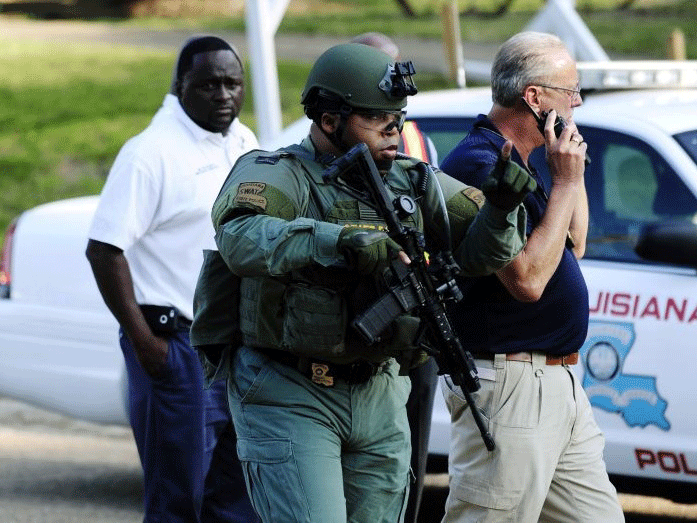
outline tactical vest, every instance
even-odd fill
[[[377,362],[385,360],[404,348],[401,340],[396,347],[389,339],[380,345],[367,347],[349,325],[352,318],[364,310],[387,289],[380,282],[370,277],[349,276],[347,269],[312,267],[281,278],[242,278],[240,288],[240,323],[244,344],[253,347],[279,349],[303,356],[315,357],[338,363],[344,363],[362,359]],[[296,144],[271,154],[259,152],[255,162],[271,165],[279,165],[283,162],[293,162],[292,170],[307,187],[309,194],[306,208],[300,209],[299,215],[317,220],[338,224],[385,229],[385,222],[373,208],[323,180],[322,175],[326,167],[312,158],[310,152]],[[405,158],[394,162],[385,180],[388,191],[394,197],[405,195],[417,198],[420,173],[416,168],[417,160]],[[423,216],[417,205],[417,212],[403,221],[405,225],[423,229]]]

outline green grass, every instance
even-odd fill
[[[620,54],[626,54],[658,59],[667,58],[667,38],[675,28],[679,28],[684,33],[686,45],[687,59],[697,59],[697,26],[694,21],[697,17],[697,2],[690,7],[686,3],[684,12],[680,14],[672,11],[659,16],[656,12],[648,12],[636,11],[623,14],[600,12],[587,13],[582,16],[600,43],[607,51]],[[618,23],[619,16],[623,22]]]
[[[115,156],[125,141],[146,127],[169,87],[174,53],[96,46],[85,47],[64,45],[60,48],[47,44],[19,44],[0,40],[0,44],[7,52],[0,54],[0,209],[0,236],[15,215],[38,204],[58,199],[99,193]],[[281,63],[279,67],[283,124],[287,125],[301,116],[300,94],[310,68],[309,64]],[[255,128],[252,93],[250,87],[240,120]],[[446,87],[446,82],[440,77],[422,75],[420,85],[424,89]]]
[[[80,48],[63,45],[59,50],[54,46],[3,42],[5,51],[0,57],[0,164],[0,230],[4,230],[9,220],[18,213],[37,204],[62,198],[99,192],[103,183],[104,176],[124,139],[145,127],[169,85],[172,59],[167,54],[145,53],[129,50],[116,54],[105,47]]]
[[[697,59],[697,3],[693,0],[635,0],[630,9],[618,11],[617,7],[623,4],[625,0],[577,0],[577,7],[581,16],[600,43],[611,54],[627,54],[652,58],[664,58],[666,53],[666,37],[675,28],[682,29],[686,37],[688,58]],[[335,0],[331,2],[319,2],[315,0],[302,4],[309,6],[305,9],[294,8],[292,2],[279,28],[279,32],[329,35],[349,37],[365,31],[378,31],[392,36],[440,39],[442,33],[441,0],[408,0],[418,15],[414,18],[404,17],[395,0]],[[462,40],[466,42],[496,43],[523,29],[543,4],[545,0],[513,0],[507,13],[501,16],[492,16],[493,12],[506,0],[458,0]],[[243,31],[245,26],[244,17],[239,13],[228,18],[171,20],[153,19],[132,20],[126,23],[156,27],[202,27]]]
[[[602,0],[578,0],[578,7],[581,17],[606,51],[612,54],[627,54],[652,58],[664,58],[666,54],[666,38],[674,28],[680,28],[685,35],[688,58],[697,60],[697,2],[689,0],[651,8],[635,8],[620,12],[607,8],[618,5],[620,1]],[[408,36],[440,39],[443,27],[439,9],[434,9],[432,3],[422,10],[417,18],[411,19],[400,16],[393,6],[394,2],[385,1],[364,11],[365,15],[356,19],[356,13],[347,12],[330,15],[317,14],[285,16],[279,31],[328,34],[347,36],[367,31],[380,31],[392,36]],[[463,42],[498,43],[524,28],[535,15],[542,2],[533,0],[515,0],[508,13],[495,17],[487,13],[501,3],[488,0],[460,0],[460,10],[476,9],[476,14],[463,14],[460,18],[461,35]],[[636,0],[636,5],[647,5],[647,2]],[[387,11],[388,6],[392,8],[392,12]]]

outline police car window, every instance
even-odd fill
[[[693,130],[677,134],[674,137],[678,142],[686,151],[697,164],[697,130]]]
[[[592,160],[587,169],[585,178],[589,201],[590,214],[586,258],[607,259],[646,263],[635,254],[634,249],[640,229],[644,224],[676,219],[692,220],[697,214],[697,201],[672,168],[647,144],[632,137],[615,132],[582,126],[580,130],[588,146],[588,152]]]
[[[653,213],[650,203],[654,201],[658,189],[657,178],[648,155],[630,146],[609,143],[602,157],[605,189],[603,194],[605,211],[612,214],[618,220],[627,220],[639,222],[653,221],[658,217]]]
[[[634,249],[642,225],[666,219],[680,219],[691,220],[697,216],[697,201],[672,168],[647,144],[630,136],[612,131],[579,125],[580,131],[588,145],[588,153],[592,160],[586,171],[585,179],[589,202],[589,227],[585,258],[629,261],[640,263],[648,263],[637,256]],[[436,146],[440,158],[444,158],[470,130],[475,118],[415,118],[421,130],[429,136]],[[546,186],[551,188],[551,182],[544,158],[544,147],[534,150],[529,162],[536,167]],[[697,155],[697,136],[693,135],[683,141],[691,144],[693,153]]]
[[[475,120],[474,118],[415,118],[420,130],[428,136],[432,141],[438,152],[438,158],[442,159],[464,138],[471,128]]]

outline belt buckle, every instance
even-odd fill
[[[334,387],[334,376],[330,375],[330,366],[325,363],[311,362],[311,382],[328,387]]]
[[[333,387],[335,384],[335,379],[343,379],[350,384],[361,384],[366,382],[378,373],[382,366],[365,361],[359,361],[350,364],[342,365],[334,365],[329,363],[311,362],[310,369],[310,377],[312,382],[327,387]]]

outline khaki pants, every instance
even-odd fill
[[[612,523],[625,521],[615,490],[608,477],[603,459],[604,438],[594,419],[588,399],[577,379],[566,365],[546,365],[544,355],[534,353],[532,362],[507,361],[504,355],[497,355],[495,361],[477,360],[482,388],[473,395],[497,444],[493,453],[486,450],[472,416],[459,388],[454,387],[448,376],[441,378],[441,385],[452,420],[451,447],[449,457],[450,491],[446,504],[444,523],[485,522],[535,522]]]

